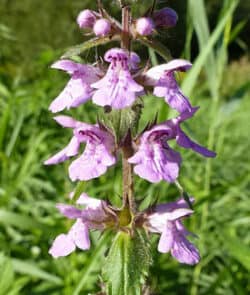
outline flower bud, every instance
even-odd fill
[[[96,20],[96,16],[94,11],[87,9],[80,12],[77,18],[77,22],[80,28],[92,28]]]
[[[153,19],[155,23],[156,27],[168,27],[166,28],[172,27],[176,25],[178,19],[178,15],[177,14],[173,9],[167,7],[155,12],[153,15]]]
[[[109,34],[111,30],[111,25],[109,21],[106,19],[102,18],[98,20],[97,20],[94,25],[93,30],[96,36],[105,36]]]
[[[152,34],[155,27],[155,25],[152,19],[147,17],[141,17],[143,18],[139,18],[136,22],[136,31],[141,35],[145,36],[150,35]]]

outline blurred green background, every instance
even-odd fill
[[[104,255],[109,244],[100,243],[97,232],[92,235],[93,246],[89,252],[78,251],[68,257],[56,260],[48,255],[48,250],[57,233],[66,232],[72,223],[60,216],[55,208],[57,202],[67,202],[67,195],[75,187],[67,177],[67,163],[51,167],[44,167],[42,162],[52,154],[66,145],[71,133],[57,126],[47,108],[51,101],[61,90],[68,79],[67,75],[52,70],[48,67],[70,46],[81,43],[85,38],[77,27],[75,20],[78,12],[87,7],[95,9],[95,1],[65,0],[0,0],[0,215],[0,295],[37,294],[96,294],[101,288],[100,271]],[[193,105],[201,105],[200,112],[184,127],[191,136],[218,153],[217,159],[205,160],[191,152],[182,150],[183,162],[180,181],[187,191],[196,198],[195,213],[186,225],[200,237],[194,241],[201,251],[202,261],[195,267],[180,265],[169,256],[157,253],[157,239],[152,238],[152,251],[154,258],[148,282],[154,294],[224,294],[250,294],[250,288],[250,142],[249,138],[250,122],[250,104],[249,21],[250,5],[249,1],[226,0],[220,1],[182,0],[176,1],[159,1],[158,7],[169,6],[175,8],[180,18],[177,27],[157,36],[170,49],[172,56],[191,59],[194,65],[190,72],[178,77],[185,94],[189,95]],[[109,199],[116,203],[120,203],[121,185],[120,169],[116,167],[109,170],[107,174],[99,179],[85,183],[85,189],[90,196]],[[164,202],[176,198],[178,193],[173,186],[165,183],[151,184],[136,177],[136,191],[138,198],[143,200],[141,207],[145,208],[155,197]],[[163,101],[147,97],[141,126],[158,111],[160,122],[170,115],[167,107]],[[68,113],[83,121],[95,123],[97,107],[88,103]],[[138,1],[133,4],[134,16],[140,16],[150,5],[151,1]],[[161,58],[136,44],[136,50],[146,59],[149,55],[153,62],[162,62]],[[119,11],[114,1],[103,1],[106,8],[119,18]],[[90,50],[83,55],[83,59],[93,58],[97,50]],[[103,52],[103,48],[98,48],[98,52]]]

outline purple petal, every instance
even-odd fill
[[[69,157],[71,157],[77,155],[80,147],[80,143],[77,137],[73,136],[70,142],[67,147],[67,151],[66,155]]]
[[[162,253],[166,253],[169,252],[173,245],[174,241],[174,237],[170,227],[166,224],[160,238],[158,245],[158,251]]]
[[[67,72],[68,73],[72,75],[75,72],[79,70],[80,66],[81,65],[70,60],[59,60],[51,65],[51,68],[56,69],[62,70]]]
[[[175,181],[178,176],[180,163],[181,163],[181,158],[179,154],[171,149],[167,144],[157,143],[145,143],[140,146],[138,152],[132,157],[127,160],[131,163],[136,164],[134,168],[134,172],[143,178],[149,181],[154,183],[163,180],[170,182]]]
[[[59,112],[66,108],[70,105],[70,95],[67,88],[69,86],[69,82],[64,89],[52,102],[49,107],[49,110],[53,113]]]
[[[155,206],[155,212],[160,213],[170,213],[176,210],[183,209],[187,210],[186,209],[190,210],[190,209],[186,201],[182,198],[181,198],[174,202],[170,202],[161,204]],[[192,203],[194,202],[194,198],[190,198],[190,200]],[[183,215],[182,216],[184,216],[186,215],[190,213],[188,213]],[[180,216],[181,218],[181,214]],[[192,214],[192,211],[191,212]]]
[[[90,244],[89,231],[87,225],[83,223],[79,218],[72,227],[69,233],[69,235],[73,240],[77,247],[83,250],[86,250],[90,248]]]
[[[200,259],[199,253],[196,247],[191,243],[183,236],[179,236],[177,242],[176,240],[171,250],[171,252],[172,256],[176,258],[179,262],[187,264],[193,265],[198,263]]]
[[[185,203],[186,204],[178,204],[178,200],[177,202],[174,202],[157,205],[154,209],[154,213],[153,213],[148,216],[149,230],[149,231],[154,232],[163,232],[166,224],[171,225],[171,221],[175,221],[176,226],[177,226],[178,220],[181,218],[192,214],[193,212],[191,209],[187,208],[189,206]],[[178,227],[178,229],[184,229],[179,227]]]
[[[192,107],[191,110],[185,111],[183,112],[176,118],[179,123],[180,123],[192,117],[193,117],[193,116],[197,111],[200,108],[198,107]]]
[[[161,78],[156,85],[153,94],[159,97],[164,97],[166,102],[170,105],[171,108],[176,109],[179,113],[186,112],[191,112],[193,108],[192,107],[189,101],[182,93],[177,83],[173,74],[174,73],[169,73]]]
[[[102,175],[106,172],[107,168],[108,167],[97,161],[92,161],[95,159],[91,159],[87,158],[84,155],[77,159],[78,160],[73,161],[69,167],[69,176],[72,181],[80,180],[82,181],[86,181],[91,179],[96,178]]]
[[[57,209],[61,212],[60,213],[67,217],[71,219],[76,219],[81,217],[81,215],[82,211],[72,206],[63,204],[58,204],[56,205]]]
[[[89,197],[86,193],[82,193],[78,199],[77,202],[77,204],[81,205],[85,205],[89,208],[95,209],[100,208],[102,208],[102,203],[106,203],[104,201],[94,198]]]
[[[152,85],[152,86],[156,85],[159,80],[163,77],[166,72],[181,71],[185,71],[191,68],[192,64],[188,61],[181,59],[175,59],[166,64],[161,64],[163,65],[156,66],[147,71],[145,76],[146,80],[145,83],[148,85]]]
[[[119,76],[112,73],[107,73],[107,77],[105,77],[101,80],[96,83],[91,85],[94,88],[98,88],[98,90],[94,93],[93,98],[93,102],[97,104],[102,106],[109,105],[116,109],[119,109],[127,107],[133,104],[138,94],[143,91],[143,87],[135,82],[132,78],[129,72],[121,70]]]
[[[124,60],[125,61],[129,59],[129,55],[128,51],[125,50],[120,48],[112,48],[106,52],[104,56],[104,60],[110,63],[113,62],[114,59]]]
[[[53,156],[44,162],[45,165],[52,165],[60,163],[65,161],[71,157],[72,156],[74,156],[79,153],[78,152],[80,145],[80,144],[76,137],[73,137],[69,143],[64,149],[57,153]]]
[[[165,100],[169,105],[172,108],[176,110],[180,113],[187,111],[191,112],[192,111],[192,107],[188,99],[180,92],[172,92],[174,93],[169,93],[169,94],[165,96]],[[156,94],[156,90],[155,88],[155,92]]]
[[[191,215],[193,212],[193,210],[186,208],[178,208],[180,209],[176,209],[171,212],[166,213],[166,216],[169,221],[173,221],[185,216]]]
[[[51,68],[65,71],[69,74],[74,77],[78,74],[80,74],[82,78],[86,78],[86,83],[89,83],[89,77],[91,81],[94,79],[96,80],[98,78],[97,75],[100,74],[100,70],[92,65],[77,63],[70,60],[60,60],[52,64]]]
[[[60,234],[54,241],[51,248],[50,247],[49,254],[50,254],[55,258],[61,257],[62,256],[66,256],[73,252],[75,249],[76,248],[74,243],[72,239],[67,235],[63,234]]]
[[[175,59],[165,64],[165,68],[164,71],[185,71],[189,70],[192,66],[192,62],[191,64],[189,61],[182,59]]]
[[[86,147],[83,155],[76,160],[72,162],[72,163],[69,167],[69,175],[72,181],[79,180],[88,180],[96,178],[105,173],[108,167],[113,165],[116,161],[115,156],[111,155],[109,151],[105,145],[100,143],[97,145],[89,142]]]
[[[97,126],[88,124],[82,122],[78,122],[78,123],[75,129],[74,130],[74,134],[78,139],[81,142],[91,142],[96,144],[97,145],[103,141],[106,136],[109,136],[105,132],[100,130]]]
[[[71,117],[62,115],[60,116],[55,116],[54,119],[57,123],[64,127],[69,128],[75,128],[77,124],[77,123],[78,122]]]
[[[141,177],[141,178],[145,179],[150,182],[155,183],[157,183],[161,181],[162,179],[161,175],[155,171],[154,170],[152,167],[152,164],[151,166],[150,161],[146,161],[142,164],[139,164],[134,167],[134,173]]]
[[[193,141],[187,137],[183,131],[179,130],[176,139],[177,144],[184,148],[191,149],[202,155],[206,157],[215,157],[216,155],[217,154],[213,152],[198,144]]]
[[[57,164],[63,162],[69,158],[70,157],[66,155],[67,153],[67,147],[64,148],[64,149],[54,155],[44,162],[45,165],[52,165]]]
[[[66,108],[68,109],[72,107],[76,107],[90,99],[90,98],[92,94],[92,90],[88,84],[81,78],[80,77],[78,78],[71,78],[64,89],[56,99],[52,101],[51,106],[50,104],[49,110],[53,112],[54,113],[61,111]]]

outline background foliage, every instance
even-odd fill
[[[99,276],[104,255],[110,242],[110,237],[99,237],[97,233],[92,234],[93,246],[89,252],[79,252],[55,261],[47,253],[52,240],[58,233],[67,231],[71,224],[60,216],[55,208],[55,203],[66,201],[68,193],[75,187],[67,177],[67,163],[53,167],[44,167],[42,163],[51,154],[65,145],[70,137],[68,131],[58,127],[47,110],[50,102],[66,84],[67,76],[49,69],[49,65],[69,46],[80,43],[84,39],[74,22],[78,12],[85,7],[95,7],[94,1],[10,0],[0,0],[0,59],[0,248],[0,294],[67,294],[94,294],[101,290],[102,282]],[[161,36],[174,57],[181,55],[194,61],[193,71],[184,76],[178,76],[185,93],[191,95],[192,104],[201,106],[200,112],[185,127],[194,138],[216,150],[218,157],[214,160],[205,161],[191,152],[182,150],[183,164],[180,181],[189,193],[196,197],[195,214],[187,226],[200,237],[194,241],[201,250],[202,262],[195,267],[180,265],[167,255],[160,255],[156,250],[157,239],[152,237],[153,264],[150,271],[149,282],[153,294],[246,294],[250,292],[250,227],[250,176],[249,153],[250,66],[248,58],[248,45],[249,27],[247,22],[249,14],[249,5],[247,1],[188,1],[160,1],[159,7],[169,5],[176,9],[180,18],[178,27]],[[119,205],[121,190],[121,175],[118,167],[110,169],[108,173],[99,179],[86,183],[84,188],[92,197],[107,198]],[[136,177],[136,190],[142,209],[155,200],[166,201],[177,197],[176,189],[165,183],[153,185]],[[158,111],[161,122],[171,115],[163,101],[147,96],[141,126]],[[78,109],[69,112],[79,119],[94,123],[97,108],[88,103]],[[138,14],[144,11],[143,1],[136,1],[134,11]],[[118,14],[114,2],[104,1],[107,7],[112,7],[113,14]],[[82,58],[94,58],[96,50],[90,50]],[[150,51],[151,61],[160,62],[160,58]],[[135,47],[147,59],[147,50]]]

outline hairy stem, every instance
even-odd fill
[[[122,8],[122,25],[121,42],[121,47],[127,50],[130,50],[130,31],[131,17],[130,8],[129,6],[125,6],[123,7]]]
[[[122,161],[123,169],[122,167],[123,173],[123,201],[124,205],[128,204],[130,209],[131,213],[135,213],[136,209],[136,206],[134,196],[134,192],[133,173],[133,169],[132,164],[131,164],[126,160],[133,155],[133,150],[130,144],[130,146],[129,146],[124,146],[123,149]]]
[[[122,155],[123,175],[123,205],[128,204],[130,209],[131,213],[135,213],[136,207],[134,197],[133,171],[132,165],[126,160],[133,155],[133,151],[131,138],[131,134],[129,131],[127,135],[122,149],[123,153]],[[131,17],[130,8],[128,5],[122,7],[122,26],[121,43],[121,47],[129,51],[130,49],[130,29]]]

